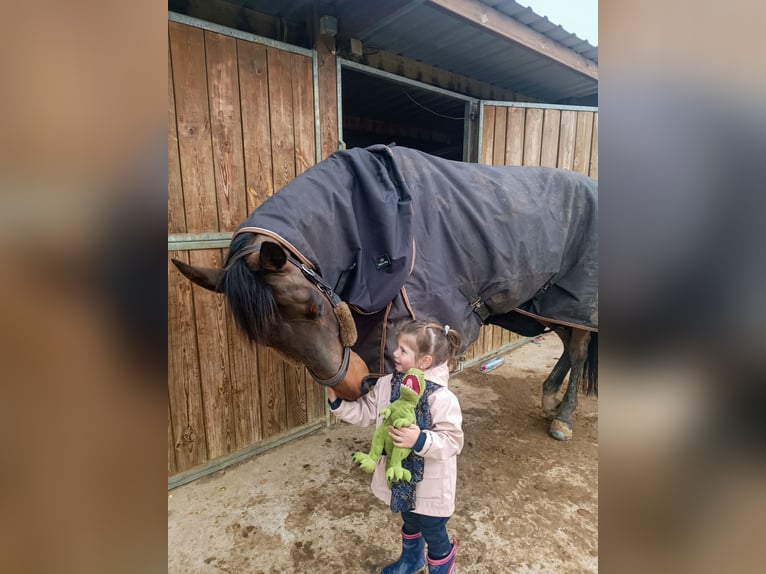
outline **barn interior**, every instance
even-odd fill
[[[341,74],[342,96],[342,138],[347,148],[368,146],[377,143],[392,143],[417,149],[446,159],[463,160],[465,101],[442,94],[344,67]]]

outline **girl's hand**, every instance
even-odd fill
[[[334,402],[337,398],[337,396],[334,391],[331,387],[326,387],[327,393],[328,398],[330,402]]]
[[[404,426],[399,428],[389,427],[389,435],[392,439],[393,445],[399,448],[412,448],[419,437],[421,430],[417,425],[411,424],[412,425]]]

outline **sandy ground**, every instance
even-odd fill
[[[538,343],[528,343],[506,354],[506,364],[488,374],[478,373],[478,367],[470,367],[453,377],[449,384],[460,400],[464,415],[465,447],[458,459],[458,493],[456,513],[447,525],[450,535],[458,538],[457,573],[577,573],[598,571],[598,505],[597,400],[582,395],[575,415],[574,438],[564,444],[547,437],[548,421],[543,418],[540,407],[542,382],[562,351],[558,337],[548,334]],[[370,493],[369,476],[351,463],[352,452],[368,449],[373,429],[339,423],[259,455],[236,466],[168,492],[168,573],[374,573],[399,556],[400,520]]]

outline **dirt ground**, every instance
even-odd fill
[[[506,364],[488,374],[479,373],[477,365],[453,376],[449,384],[460,400],[464,416],[465,447],[458,459],[457,509],[447,528],[458,540],[456,573],[570,573],[597,572],[598,559],[598,504],[597,399],[581,395],[574,421],[574,438],[565,444],[549,438],[540,406],[542,382],[562,351],[558,338],[550,333],[537,342],[528,343],[505,354]],[[168,492],[168,573],[374,573],[399,556],[400,547],[400,519],[370,493],[370,476],[352,464],[351,453],[368,449],[373,430],[339,423],[271,450],[238,465]]]

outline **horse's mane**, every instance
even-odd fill
[[[263,279],[260,273],[252,271],[247,265],[244,257],[239,258],[230,263],[234,255],[243,248],[251,244],[253,240],[253,234],[245,233],[236,236],[232,241],[225,264],[225,271],[222,278],[222,287],[232,314],[238,326],[252,342],[262,341],[266,335],[276,324],[279,318],[279,312],[271,288]]]

